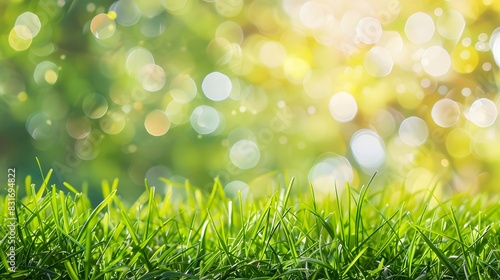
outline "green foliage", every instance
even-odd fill
[[[117,179],[111,183],[103,181],[101,189],[105,198],[96,208],[92,208],[87,193],[77,192],[70,184],[65,184],[69,192],[53,185],[49,187],[50,172],[37,190],[31,186],[31,178],[27,178],[26,187],[29,195],[17,201],[17,242],[16,257],[18,269],[15,273],[8,273],[5,252],[7,238],[0,239],[1,248],[0,279],[273,279],[496,279],[500,277],[499,204],[483,195],[472,197],[465,195],[455,197],[450,200],[439,201],[429,189],[419,202],[409,194],[394,202],[387,190],[373,191],[369,184],[359,190],[346,186],[346,192],[338,191],[335,198],[316,198],[312,186],[309,193],[294,193],[294,180],[266,199],[244,199],[241,193],[232,199],[225,196],[221,183],[216,179],[210,193],[206,193],[185,182],[185,200],[180,203],[173,203],[171,183],[166,195],[157,195],[155,187],[146,186],[146,191],[131,205],[125,206],[120,197]],[[7,236],[6,215],[2,213],[0,232],[1,236]],[[1,199],[0,208],[6,211],[6,200]]]
[[[188,177],[194,184],[211,189],[206,183],[218,177],[224,186],[241,180],[254,190],[253,179],[266,173],[292,170],[301,186],[310,181],[319,189],[346,182],[357,188],[377,170],[384,185],[404,185],[410,189],[433,184],[437,178],[442,185],[460,191],[499,191],[500,176],[491,171],[500,169],[500,135],[498,127],[500,43],[499,2],[491,0],[421,1],[415,5],[399,0],[341,0],[335,1],[247,0],[45,0],[41,1],[1,0],[0,8],[0,169],[15,165],[24,176],[36,173],[36,165],[24,159],[38,156],[54,170],[54,179],[75,185],[86,180],[92,188],[96,188],[102,178],[117,178],[129,187],[123,197],[134,198],[140,194],[144,177],[160,188],[159,176],[181,183]],[[98,189],[93,189],[89,198],[94,202],[103,198],[93,195]]]

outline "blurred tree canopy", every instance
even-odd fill
[[[158,177],[181,183],[187,178],[202,188],[218,176],[230,196],[240,190],[258,195],[270,193],[283,176],[296,176],[301,183],[311,182],[318,192],[328,194],[336,185],[364,183],[375,171],[379,181],[388,186],[403,186],[412,193],[438,184],[444,193],[485,190],[498,191],[500,160],[500,128],[497,118],[499,101],[497,93],[498,66],[500,62],[499,2],[490,0],[425,1],[389,0],[366,1],[288,0],[277,1],[211,0],[156,0],[82,1],[60,0],[35,1],[5,0],[0,3],[0,166],[17,166],[24,175],[38,173],[34,157],[39,157],[44,168],[54,168],[57,180],[79,185],[86,180],[93,187],[103,179],[119,178],[131,196],[141,191],[145,179],[162,190],[166,183]]]

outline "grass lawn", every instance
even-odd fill
[[[104,200],[96,207],[92,207],[86,193],[78,192],[71,185],[58,186],[50,185],[50,170],[44,177],[44,182],[33,186],[30,177],[19,187],[25,187],[28,195],[17,199],[15,237],[15,272],[9,272],[9,236],[7,197],[0,199],[1,245],[0,279],[269,279],[500,279],[500,205],[497,200],[486,196],[457,195],[451,200],[439,201],[429,189],[418,202],[409,195],[401,195],[397,202],[386,190],[376,191],[369,183],[358,190],[347,186],[338,199],[334,197],[318,199],[311,187],[309,193],[298,192],[292,180],[271,197],[256,200],[226,197],[220,183],[215,181],[211,193],[205,193],[185,183],[186,199],[179,203],[172,203],[172,187],[163,195],[155,194],[155,187],[148,187],[132,206],[126,207],[117,194],[118,181],[101,183]]]

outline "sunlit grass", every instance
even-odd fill
[[[50,185],[50,171],[41,185],[32,187],[31,177],[26,178],[25,186],[28,196],[18,199],[17,212],[17,238],[16,261],[19,269],[14,273],[8,273],[6,259],[7,238],[1,238],[0,279],[7,279],[292,279],[500,279],[500,239],[499,235],[500,205],[496,200],[483,196],[459,195],[448,201],[437,201],[430,189],[421,201],[413,201],[410,195],[393,202],[385,191],[372,191],[369,183],[358,190],[348,187],[342,192],[337,192],[339,199],[316,197],[312,187],[309,193],[296,192],[293,180],[269,198],[255,200],[233,199],[226,197],[221,184],[216,180],[210,193],[205,193],[185,182],[186,199],[181,203],[172,203],[172,185],[165,195],[157,195],[154,187],[146,186],[146,190],[131,207],[126,207],[118,195],[118,181],[103,182],[101,188],[104,199],[98,206],[92,208],[87,194],[78,191],[70,185],[60,186]],[[0,236],[6,236],[5,214],[1,214]],[[0,206],[6,214],[6,203],[2,198]]]

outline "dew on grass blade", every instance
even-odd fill
[[[86,116],[92,119],[96,119],[100,118],[105,115],[108,110],[108,103],[105,97],[101,95],[97,94],[91,94],[87,96],[86,96],[82,103],[82,108]]]
[[[110,15],[106,14],[102,13],[104,14],[99,14],[95,16],[92,20],[90,25],[90,29],[93,35],[98,39],[107,39],[114,35],[114,34],[116,30],[116,24],[114,20]]]
[[[407,20],[404,29],[406,35],[408,39],[412,42],[416,44],[422,44],[430,41],[433,36],[435,31],[435,27],[433,19],[427,14],[422,12],[417,12],[410,16]]]
[[[429,134],[428,127],[423,119],[413,116],[405,119],[401,124],[399,130],[399,136],[402,141],[406,144],[410,146],[418,146],[423,144],[427,139]]]
[[[346,183],[353,183],[354,175],[352,167],[349,161],[344,157],[337,155],[327,155],[329,156],[324,156],[316,162],[309,172],[308,177],[314,189],[322,195],[329,194],[335,194],[335,188],[338,188],[339,193],[343,190]]]
[[[258,163],[260,159],[260,152],[259,148],[255,142],[245,139],[240,140],[233,145],[230,150],[230,159],[233,164],[237,167],[241,169],[249,169],[255,167]]]
[[[219,126],[221,122],[221,117],[218,111],[212,107],[205,105],[197,106],[192,113],[190,118],[190,122],[194,130],[200,134],[204,135],[212,133],[216,131]]]
[[[472,122],[476,125],[480,127],[488,127],[494,124],[497,117],[498,111],[495,103],[487,98],[481,98],[476,100],[465,113],[465,116]]]
[[[379,135],[375,132],[367,129],[363,129],[356,132],[351,139],[350,145],[354,156],[354,158],[359,165],[369,170],[370,172],[375,171],[384,163],[385,157],[385,151],[384,144],[382,140]]]
[[[355,99],[350,93],[344,92],[339,92],[332,96],[329,103],[329,109],[332,116],[336,121],[343,122],[348,122],[354,119],[357,113],[358,107]]]
[[[26,40],[30,40],[37,36],[41,29],[41,23],[39,17],[35,14],[31,12],[25,12],[18,16],[15,23],[14,30],[19,38]]]
[[[222,73],[218,72],[210,72],[204,79],[202,83],[202,88],[203,92],[208,99],[215,101],[220,101],[224,100],[228,98],[230,94],[232,89],[232,85],[231,81],[228,76]]]
[[[167,133],[170,127],[170,121],[168,117],[163,111],[159,110],[154,110],[148,114],[145,120],[144,125],[148,133],[153,136],[161,136]]]
[[[432,118],[436,124],[442,127],[450,127],[454,125],[458,122],[460,115],[460,108],[457,102],[447,98],[443,98],[445,99],[438,100],[433,106],[431,113]]]

